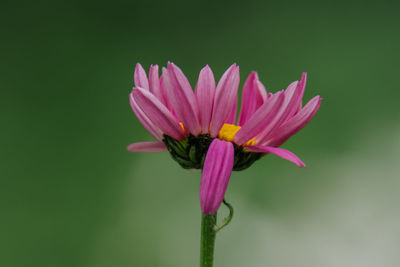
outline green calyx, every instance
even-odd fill
[[[211,137],[207,134],[202,134],[197,136],[190,135],[184,139],[180,141],[176,140],[170,136],[164,135],[163,141],[167,147],[173,159],[185,169],[202,169],[207,152],[210,145],[214,138]],[[234,147],[234,165],[233,170],[238,171],[243,170],[249,167],[257,160],[262,157],[262,153],[257,153],[245,151],[244,148],[233,143]]]

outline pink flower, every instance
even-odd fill
[[[167,68],[163,68],[160,79],[157,65],[151,66],[148,77],[141,65],[137,64],[134,75],[135,85],[130,96],[130,104],[139,121],[158,141],[135,143],[128,146],[130,152],[150,152],[168,150],[173,158],[184,168],[196,168],[203,169],[200,191],[200,202],[204,215],[215,213],[222,202],[232,171],[245,169],[265,154],[274,154],[301,167],[306,166],[294,153],[279,147],[289,138],[305,126],[312,118],[318,110],[322,99],[317,95],[303,107],[302,102],[307,76],[304,72],[300,80],[291,83],[286,90],[282,90],[275,93],[267,93],[256,72],[252,72],[245,82],[242,94],[242,104],[236,125],[237,93],[239,85],[239,67],[235,64],[226,70],[216,86],[212,71],[207,65],[200,72],[197,84],[194,92],[182,71],[172,63],[168,63]]]

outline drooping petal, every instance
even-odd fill
[[[239,84],[240,79],[239,74],[239,67],[233,64],[223,75],[218,83],[216,90],[210,129],[210,135],[213,137],[217,136],[219,131],[226,120],[231,113],[233,107],[235,103],[235,97],[237,97],[237,92]]]
[[[161,94],[160,86],[159,71],[158,65],[152,65],[150,66],[149,75],[149,84],[150,92],[151,92],[164,104],[162,95]]]
[[[134,88],[132,92],[133,97],[136,102],[146,115],[152,122],[156,126],[161,129],[162,132],[178,140],[183,139],[183,134],[182,129],[179,123],[169,110],[152,94],[148,91],[144,89],[140,88]]]
[[[172,63],[168,63],[168,77],[172,86],[166,86],[169,101],[177,115],[183,124],[186,130],[194,135],[198,135],[201,131],[199,119],[199,111],[197,101],[193,91],[186,77],[183,73],[177,66]]]
[[[280,108],[284,98],[284,95],[282,91],[280,91],[269,98],[253,115],[243,126],[235,135],[234,140],[236,144],[241,145],[252,139],[264,130],[269,127],[270,122],[273,120]]]
[[[134,77],[135,87],[140,87],[149,90],[149,84],[145,70],[143,68],[140,63],[137,63],[136,66],[134,74]]]
[[[285,142],[289,138],[296,133],[306,125],[313,117],[318,110],[320,106],[322,99],[320,96],[316,96],[308,102],[305,107],[304,107],[293,117],[279,128],[274,136],[273,136],[268,140],[266,140],[263,144],[275,146],[279,146]]]
[[[213,73],[210,67],[207,64],[200,72],[197,85],[195,91],[198,103],[200,116],[200,120],[202,131],[202,133],[209,133],[210,124],[211,120],[213,106],[215,94],[215,81]]]
[[[223,200],[228,184],[232,170],[234,161],[234,148],[232,143],[219,140],[220,139],[214,139],[211,144],[206,155],[202,175],[200,186],[200,198],[201,208],[204,214],[204,215],[213,214],[217,211]]]
[[[256,72],[252,72],[247,79],[244,85],[242,95],[242,103],[240,112],[239,117],[238,125],[240,126],[244,125],[244,123],[248,121],[255,111],[266,101],[267,97],[267,93],[263,84],[258,80],[258,76]]]
[[[131,107],[135,114],[138,119],[148,132],[158,140],[160,141],[163,139],[162,132],[158,127],[153,124],[153,123],[147,116],[143,111],[137,104],[131,93],[129,98]]]
[[[164,143],[160,142],[136,142],[138,143],[133,143],[128,146],[127,149],[128,151],[133,152],[158,152],[167,150],[167,148]]]
[[[296,165],[300,167],[304,167],[306,166],[295,154],[288,150],[282,148],[278,148],[269,146],[261,146],[256,145],[252,146],[246,146],[245,149],[251,152],[264,153],[271,153],[276,155],[282,158],[292,162],[296,164]]]

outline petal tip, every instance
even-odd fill
[[[206,65],[202,68],[201,72],[204,71],[211,71],[211,69],[209,65],[208,64]]]
[[[305,168],[306,166],[306,165],[302,160],[301,162],[300,158],[296,164],[297,166],[301,168]]]
[[[250,75],[253,79],[253,76],[255,80],[258,80],[259,79],[257,71],[251,71]]]

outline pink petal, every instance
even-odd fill
[[[162,132],[170,136],[175,139],[180,140],[184,138],[181,126],[180,127],[179,123],[169,110],[152,94],[148,91],[144,89],[140,88],[134,88],[132,92],[133,97],[139,106],[154,125],[161,129]]]
[[[133,152],[158,152],[167,150],[167,148],[164,143],[160,142],[136,142],[138,143],[133,143],[128,146],[127,149],[128,151]]]
[[[289,117],[290,114],[295,112],[298,106],[299,100],[300,102],[302,96],[299,89],[301,88],[298,81],[295,81],[289,85],[285,91],[285,98],[282,106],[284,107],[285,115],[284,113],[285,118]]]
[[[200,115],[200,120],[202,131],[202,133],[209,133],[210,124],[211,120],[213,106],[215,94],[215,80],[211,69],[207,64],[200,72],[197,85],[195,91],[198,103]]]
[[[134,74],[134,77],[135,87],[140,87],[149,90],[149,83],[145,71],[139,62],[138,64],[137,62]]]
[[[283,106],[286,96],[284,91],[283,90],[282,95],[284,95],[283,100],[276,114],[269,119],[267,121],[264,125],[264,127],[260,133],[255,137],[255,140],[257,144],[261,144],[260,140],[264,140],[267,136],[269,136],[271,132],[272,132],[278,127],[282,124],[285,117],[285,107]]]
[[[231,113],[234,106],[240,79],[239,74],[239,67],[233,64],[223,75],[217,85],[211,122],[210,131],[210,135],[213,137],[217,136],[221,128],[228,117]]]
[[[292,101],[294,102],[290,104],[291,109],[287,117],[287,119],[289,119],[298,111],[299,105],[301,108],[302,103],[302,99],[304,95],[307,77],[307,73],[305,72],[303,72],[302,77],[295,90],[294,97],[295,99],[297,96],[297,101]]]
[[[201,130],[199,119],[199,111],[197,101],[192,89],[186,77],[183,73],[177,66],[172,63],[168,63],[168,76],[171,86],[166,87],[169,101],[172,105],[173,109],[183,124],[186,130],[194,135],[198,135]]]
[[[201,208],[204,214],[204,215],[213,214],[217,211],[220,206],[225,194],[233,167],[234,159],[234,148],[232,143],[219,140],[220,139],[214,139],[211,144],[206,155],[202,175],[200,186],[200,198]]]
[[[244,85],[242,95],[242,104],[239,117],[238,125],[240,126],[244,125],[244,123],[248,121],[255,111],[265,102],[267,98],[267,94],[264,85],[258,80],[258,76],[256,72],[252,72],[247,79]]]
[[[297,109],[298,103],[301,99],[302,95],[301,92],[301,88],[296,81],[295,83],[290,84],[288,88],[284,92],[284,99],[280,109],[276,115],[271,121],[268,125],[256,138],[256,144],[262,144],[272,136],[284,122],[285,122],[292,111],[294,112]]]
[[[256,110],[260,106],[266,101],[268,96],[267,91],[265,87],[261,82],[262,81],[256,80],[255,83],[256,83],[254,86],[255,90],[256,106],[255,104]]]
[[[288,121],[281,126],[279,128],[275,135],[265,142],[265,144],[275,146],[279,146],[284,143],[287,139],[296,133],[306,125],[313,117],[318,110],[320,106],[322,99],[318,96],[316,96],[308,102],[305,107],[300,110],[297,114]]]
[[[160,86],[159,71],[158,65],[152,65],[150,66],[149,75],[149,84],[150,92],[152,92],[164,105],[164,100],[162,95],[161,92]]]
[[[166,68],[163,67],[162,70],[162,74],[160,78],[160,90],[162,97],[163,101],[161,101],[169,110],[173,112],[172,109],[171,105],[168,100],[168,92],[173,90],[170,80],[168,76],[168,72]]]
[[[245,149],[251,152],[264,153],[271,153],[276,155],[282,158],[292,162],[299,166],[300,167],[304,167],[306,166],[295,154],[290,151],[285,149],[268,146],[259,146],[255,145],[257,146],[246,146]]]
[[[162,132],[158,127],[156,127],[139,106],[137,104],[131,93],[129,98],[131,107],[133,110],[135,114],[138,119],[148,132],[158,140],[160,141],[163,139]]]
[[[275,125],[271,128],[264,130],[256,139],[257,144],[262,144],[273,136],[279,131],[279,127],[289,119],[296,113],[298,109],[299,103],[301,103],[304,92],[305,81],[306,77],[306,73],[304,73],[300,82],[292,82],[284,92],[285,96],[282,106],[271,125]]]
[[[236,95],[234,102],[234,104],[231,110],[231,111],[228,116],[224,123],[231,124],[235,124],[236,120],[237,112],[237,97]]]
[[[273,120],[280,108],[284,98],[284,95],[282,91],[275,94],[268,99],[253,115],[243,126],[236,134],[234,138],[236,144],[241,145],[252,139],[268,127],[271,121]]]

